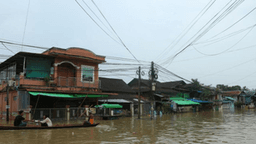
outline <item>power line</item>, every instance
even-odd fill
[[[256,10],[256,7],[254,8],[241,18],[237,21],[224,30],[214,36],[209,39],[211,39],[221,34],[231,28],[245,18],[255,10]]]
[[[135,59],[139,62],[137,63],[141,63],[139,61],[130,50],[124,43],[123,41],[114,29],[107,19],[97,5],[93,0],[91,0],[100,13],[106,21],[110,27],[116,35],[123,45],[127,50],[134,58]]]
[[[229,51],[225,52],[226,53],[238,51],[242,50],[256,47],[256,45],[252,45],[247,47],[242,48]],[[203,56],[194,58],[179,60],[180,61],[173,61],[175,62],[179,62],[188,61],[192,60],[197,59],[208,57],[209,56]]]
[[[229,84],[241,81],[241,80],[245,79],[250,76],[255,74],[256,72],[256,71],[238,80],[234,81],[230,83],[227,84]]]
[[[245,65],[243,64],[250,62],[254,60],[256,60],[254,57],[253,59],[251,59],[247,61],[241,63],[237,65],[231,67],[217,72],[210,74],[200,77],[201,78],[209,76],[214,75],[221,72],[225,72],[224,71],[232,69],[241,65]]]
[[[83,7],[77,0],[75,0],[76,2],[79,6],[89,17],[99,28],[113,40],[119,44],[121,44],[111,36],[98,24],[92,17]]]
[[[5,41],[0,40],[1,43],[10,44],[10,45],[23,46],[32,48],[36,48],[46,50],[50,49],[46,47],[36,46],[30,45],[17,43]]]
[[[188,40],[188,42],[191,41],[190,43],[177,53],[172,57],[168,58],[170,59],[165,61],[169,63],[169,66],[175,57],[176,57],[184,51],[194,43],[200,39],[203,36],[207,33],[216,25],[222,20],[236,8],[244,1],[238,1],[233,2],[230,6],[229,4],[231,1],[225,5],[221,10],[202,27],[193,37]],[[199,33],[201,30],[202,32],[199,35]],[[224,12],[220,12],[224,10]],[[225,7],[229,6],[228,7],[228,8]],[[218,18],[215,18],[216,17]],[[171,62],[168,62],[169,61]]]
[[[105,27],[106,29],[107,27],[108,31],[113,33],[103,22],[97,15],[90,7],[84,0],[82,0],[83,2],[87,7],[88,9],[89,7],[89,10],[95,15],[93,16],[97,16],[96,17]]]
[[[192,82],[191,81],[184,78],[168,70],[157,64],[154,64],[159,68],[160,68],[165,71],[172,75],[173,75],[188,82]]]
[[[189,31],[198,21],[210,8],[215,2],[217,0],[215,0],[212,2],[210,1],[201,11],[191,22],[184,30],[186,32],[182,33],[184,32],[180,33],[180,34],[172,43],[167,46],[169,47],[166,47],[164,51],[159,55],[158,56],[157,58],[161,56],[163,54],[165,54],[165,50],[166,52],[168,48],[175,42],[175,43],[172,47],[172,48],[178,44],[178,43]],[[203,13],[202,15],[200,14]]]
[[[241,33],[247,30],[255,27],[256,25],[256,24],[253,25],[243,29],[241,29],[232,33],[226,35],[222,37],[211,40],[204,41],[202,42],[195,43],[192,45],[198,45],[204,43],[211,43],[209,44],[208,45],[221,41],[236,35]]]
[[[124,61],[136,61],[137,63],[137,60],[127,58],[112,56],[106,56],[107,59],[117,60]],[[148,61],[140,60],[139,59],[140,63],[144,62],[145,63],[151,63]]]
[[[201,54],[209,56],[215,56],[223,53],[231,49],[237,45],[239,43],[252,31],[254,27],[252,27],[240,40],[233,45],[227,49],[221,52],[213,54],[207,54],[203,53],[198,50],[192,45],[195,50]]]
[[[23,45],[24,40],[25,36],[26,29],[27,25],[28,16],[30,4],[30,0],[29,0],[28,4],[26,17],[24,29],[22,41],[22,45]],[[22,46],[21,51],[23,50],[23,46]]]
[[[16,54],[14,52],[4,45],[4,43],[0,41],[3,46],[8,50],[14,54]]]

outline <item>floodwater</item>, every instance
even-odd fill
[[[161,117],[157,116],[155,120],[151,120],[148,116],[138,119],[136,117],[130,118],[122,118],[118,120],[102,121],[96,121],[102,123],[96,127],[88,128],[61,129],[53,130],[31,130],[9,131],[0,131],[0,144],[66,144],[103,143],[166,143],[170,144],[183,143],[193,144],[196,143],[215,143],[217,144],[222,143],[239,144],[241,143],[254,144],[256,140],[256,114],[255,110],[237,110],[235,111],[228,111],[218,112],[210,111],[206,112],[188,113],[164,115]]]

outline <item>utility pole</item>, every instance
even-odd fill
[[[7,81],[7,87],[6,88],[7,94],[7,98],[6,111],[6,121],[9,122],[9,84]]]
[[[9,102],[9,78],[8,77],[10,74],[9,70],[7,68],[6,75],[6,81],[7,85],[6,88],[6,93],[7,97],[5,98],[7,98],[6,103],[6,121],[9,122],[9,107],[10,109]]]
[[[158,70],[154,68],[154,63],[152,60],[151,64],[151,68],[149,72],[150,82],[150,91],[152,99],[151,104],[151,119],[153,119],[154,109],[154,95],[153,91],[155,91],[155,83],[153,86],[153,82],[158,78],[157,71]],[[154,85],[154,90],[153,88]]]
[[[141,104],[140,103],[141,99],[140,94],[140,88],[141,78],[141,74],[140,76],[141,72],[141,68],[139,65],[139,73],[138,71],[139,75],[138,86],[139,86],[138,91],[138,119],[140,119],[140,112],[141,114],[140,108]]]
[[[138,77],[139,75],[138,84],[138,119],[140,119],[141,111],[141,95],[140,97],[141,93],[140,95],[141,89],[141,85],[140,87],[141,81],[141,74],[143,76],[145,74],[142,70],[141,72],[141,68],[139,65],[139,70],[137,72]]]

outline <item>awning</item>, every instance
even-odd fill
[[[87,94],[89,95],[85,94],[68,94],[56,93],[52,93],[36,92],[30,92],[28,93],[34,96],[39,96],[37,95],[46,96],[53,97],[68,98],[79,98],[88,97],[92,98],[101,97],[108,97],[108,95],[99,95]]]
[[[184,98],[178,97],[171,97],[170,100],[184,100]]]
[[[235,101],[235,99],[230,97],[225,97],[225,98],[230,100]]]
[[[158,94],[154,94],[154,95],[162,98],[163,97],[165,96]]]
[[[104,102],[117,103],[133,103],[130,101],[128,101],[124,99],[103,99],[101,100],[97,100],[100,102]]]
[[[194,102],[195,102],[207,104],[208,103],[209,104],[214,102],[206,101],[205,101],[194,99],[186,99]]]
[[[175,100],[173,101],[179,105],[199,105],[200,103],[187,100],[182,101],[178,100]]]
[[[101,107],[106,108],[123,108],[123,106],[118,104],[104,104],[100,105],[96,105],[95,108]]]
[[[138,102],[138,99],[133,99],[133,100]],[[140,102],[143,103],[145,102],[141,100]]]

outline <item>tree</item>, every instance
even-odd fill
[[[192,85],[191,90],[191,91],[195,90],[196,91],[201,91],[202,89],[202,87],[198,80],[199,79],[190,79],[192,80],[191,85]]]
[[[223,91],[230,91],[237,90],[241,90],[241,86],[237,85],[235,86],[231,86],[220,84],[216,85],[217,88]]]
[[[249,90],[245,85],[242,89],[242,91],[248,91]]]

